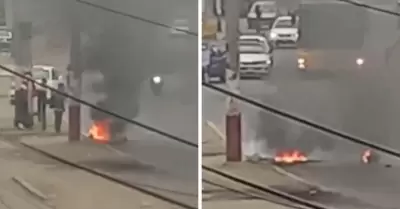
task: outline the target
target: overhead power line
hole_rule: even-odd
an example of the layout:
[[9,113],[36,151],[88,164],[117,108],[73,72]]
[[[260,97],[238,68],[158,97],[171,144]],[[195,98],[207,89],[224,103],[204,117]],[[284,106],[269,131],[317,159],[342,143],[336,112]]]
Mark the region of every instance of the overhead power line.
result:
[[351,0],[334,0],[337,1],[344,2],[350,4],[360,7],[367,8],[365,9],[376,11],[390,15],[398,17],[400,17],[400,13],[398,12],[391,11],[386,9],[381,9],[383,8],[376,7],[363,3]]
[[380,151],[396,157],[400,159],[400,152],[396,150],[388,148],[388,147],[367,141],[358,137],[354,136],[317,123],[312,121],[290,113],[272,106],[260,103],[252,99],[236,94],[232,92],[203,82],[202,85],[217,91],[226,95],[231,96],[237,99],[277,115],[297,122],[311,127],[321,131],[338,137],[354,143],[363,145]]
[[162,23],[155,21],[142,17],[127,13],[114,9],[104,6],[94,3],[82,0],[76,0],[76,2],[95,8],[112,13],[125,17],[144,22],[157,26],[170,29],[173,29],[177,31],[186,33],[186,34],[194,36],[198,36],[198,33],[191,31],[181,29]]
[[0,69],[1,69],[14,75],[18,77],[34,83],[37,85],[41,86],[44,88],[49,89],[54,92],[81,104],[83,104],[94,109],[107,114],[115,117],[124,121],[138,126],[145,129],[163,136],[173,140],[180,143],[185,144],[192,147],[197,147],[199,146],[195,143],[191,142],[163,131],[150,126],[131,119],[127,118],[116,113],[99,107],[95,105],[80,99],[69,94],[64,92],[62,92],[45,84],[38,82],[32,78],[8,68],[0,64]]

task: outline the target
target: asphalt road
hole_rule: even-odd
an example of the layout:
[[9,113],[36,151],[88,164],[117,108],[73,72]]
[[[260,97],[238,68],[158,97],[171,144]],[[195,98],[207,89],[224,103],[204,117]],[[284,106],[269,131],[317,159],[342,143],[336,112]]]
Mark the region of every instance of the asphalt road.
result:
[[[397,93],[398,85],[398,62],[395,57],[399,54],[399,49],[394,49],[394,56],[389,59],[388,66],[383,65],[385,49],[392,45],[396,41],[399,31],[397,30],[398,20],[387,15],[370,12],[371,21],[370,32],[365,43],[364,49],[375,53],[382,64],[379,68],[371,71],[360,71],[347,74],[337,73],[329,74],[305,75],[295,70],[296,60],[296,50],[279,50],[275,51],[276,67],[266,81],[241,81],[241,94],[264,103],[269,104],[315,121],[383,145],[400,150],[399,133],[397,126],[399,119],[398,108],[400,99]],[[246,155],[261,151],[266,156],[273,155],[275,149],[290,148],[300,148],[311,153],[309,157],[324,160],[321,163],[291,167],[290,171],[310,181],[327,186],[344,193],[377,204],[381,207],[396,208],[399,204],[396,197],[392,196],[399,189],[398,180],[394,177],[399,175],[398,169],[399,161],[391,157],[382,156],[382,161],[398,165],[393,168],[384,168],[380,166],[364,166],[360,164],[361,152],[366,149],[329,136],[321,134],[316,131],[275,116],[245,104],[241,104],[244,120],[244,146]],[[219,127],[223,128],[224,96],[203,88],[203,112],[205,119],[216,121]],[[378,6],[382,8],[393,8],[393,2],[381,1]],[[366,3],[374,3],[377,1],[370,1]]]

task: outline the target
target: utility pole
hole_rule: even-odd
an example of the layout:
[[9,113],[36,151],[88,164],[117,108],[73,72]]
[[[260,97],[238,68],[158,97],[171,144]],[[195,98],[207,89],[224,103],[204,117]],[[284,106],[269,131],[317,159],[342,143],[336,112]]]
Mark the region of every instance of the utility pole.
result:
[[[239,94],[239,87],[240,73],[238,43],[240,34],[239,27],[240,16],[241,0],[227,0],[224,5],[225,7],[225,12],[226,32],[229,67],[230,68],[227,72],[232,71],[232,75],[228,76],[227,83],[231,92]],[[228,161],[237,162],[242,160],[241,132],[241,114],[238,108],[237,100],[236,102],[233,97],[228,97],[228,110],[226,116],[226,160]]]
[[[23,16],[24,12],[20,1],[13,1],[12,7],[13,11],[12,14],[14,23],[13,26],[12,56],[16,67],[16,71],[20,73],[24,73],[31,72],[32,66],[32,51],[31,47],[32,29],[32,22],[25,20],[26,18]],[[28,109],[30,120],[33,125],[33,92],[34,82],[27,82],[28,92],[28,99],[27,97],[28,105]],[[22,78],[15,78],[17,86],[20,86],[22,82]]]
[[[70,2],[71,26],[70,60],[68,68],[68,78],[67,76],[68,84],[68,88],[73,96],[76,98],[81,98],[82,79],[81,81],[82,74],[81,57],[80,37],[79,16],[78,9],[76,8],[76,4],[75,0]],[[81,137],[81,104],[73,100],[69,100],[68,114],[68,137],[69,141],[79,141]]]

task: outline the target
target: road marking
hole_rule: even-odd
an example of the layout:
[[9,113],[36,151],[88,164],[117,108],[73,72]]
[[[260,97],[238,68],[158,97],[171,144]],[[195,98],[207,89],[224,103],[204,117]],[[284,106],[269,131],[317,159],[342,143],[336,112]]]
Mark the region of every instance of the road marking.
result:
[[36,188],[31,184],[22,178],[22,177],[15,176],[11,178],[24,189],[30,193],[31,194],[39,198],[40,199],[45,201],[49,199],[50,198],[38,189]]
[[216,134],[217,134],[219,139],[221,140],[225,140],[226,138],[225,134],[223,134],[223,132],[218,128],[216,124],[211,121],[207,120],[206,123],[207,126]]
[[310,182],[305,179],[286,170],[278,166],[274,165],[272,165],[272,168],[278,173],[282,175],[286,176],[309,186],[323,192],[334,192],[333,190],[324,186],[313,183]]
[[15,149],[16,147],[10,143],[9,142],[1,141],[0,142],[0,149]]

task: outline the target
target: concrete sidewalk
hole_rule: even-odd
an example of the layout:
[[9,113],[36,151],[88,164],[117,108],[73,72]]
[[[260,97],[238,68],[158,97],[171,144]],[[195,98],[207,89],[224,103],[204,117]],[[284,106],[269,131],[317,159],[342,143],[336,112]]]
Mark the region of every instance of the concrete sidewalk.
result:
[[[310,186],[289,177],[276,172],[275,167],[269,164],[253,163],[248,162],[236,163],[225,163],[224,146],[225,141],[218,136],[214,131],[213,133],[207,125],[203,129],[203,165],[216,169],[221,172],[226,173],[249,182],[271,188],[283,188],[294,193],[299,193],[303,192],[307,193],[312,189]],[[247,193],[254,197],[260,197],[251,199],[246,198],[226,199],[211,201],[204,200],[204,197],[210,198],[208,194],[203,196],[203,208],[228,208],[232,209],[239,208],[250,208],[255,209],[259,208],[284,209],[293,208],[293,205],[299,208],[298,205],[291,203],[286,200],[272,196],[261,191],[256,190],[235,182],[219,179],[208,172],[203,171],[203,179],[209,180],[225,186],[237,190]],[[206,186],[203,191],[208,189]]]
[[197,206],[197,190],[190,187],[191,183],[175,176],[168,172],[153,165],[138,161],[132,156],[117,150],[108,145],[96,144],[88,141],[84,141],[73,143],[67,143],[67,137],[24,137],[21,142],[28,146],[53,156],[89,169],[95,170],[100,173],[127,183],[134,186],[142,188],[155,193],[175,200],[194,207]]
[[122,186],[80,170],[64,165],[24,148],[1,141],[0,146],[0,166],[4,168],[0,174],[0,209],[48,209],[52,208],[63,209],[99,209],[122,208],[142,209],[143,208],[155,208],[176,209],[180,208],[173,205],[137,191]]

